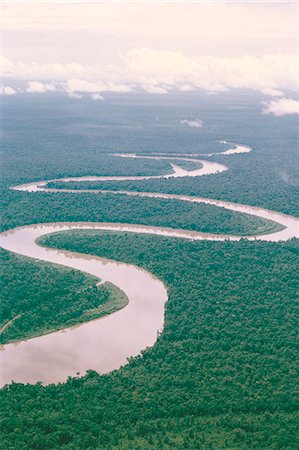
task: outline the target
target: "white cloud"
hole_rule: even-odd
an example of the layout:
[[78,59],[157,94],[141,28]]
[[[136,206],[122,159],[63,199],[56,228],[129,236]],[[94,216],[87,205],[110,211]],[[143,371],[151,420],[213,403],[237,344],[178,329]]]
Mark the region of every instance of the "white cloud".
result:
[[128,85],[122,84],[117,84],[109,82],[108,82],[103,90],[112,92],[125,93],[132,92],[132,88]]
[[194,87],[190,85],[186,84],[182,84],[184,85],[180,86],[180,91],[185,92],[189,92],[194,90]]
[[14,63],[12,61],[2,54],[0,56],[0,62],[1,70],[2,74],[11,75],[15,75],[16,71],[16,67]]
[[52,83],[44,83],[37,81],[29,81],[27,85],[26,92],[29,93],[39,93],[52,92],[56,91],[56,88],[54,84]]
[[[5,53],[9,58],[3,56],[1,60],[2,73],[5,79],[16,78],[28,81],[27,93],[41,93],[58,91],[78,99],[85,95],[99,99],[103,92],[127,92],[142,88],[148,93],[165,94],[173,90],[185,91],[204,90],[208,95],[236,88],[254,90],[271,97],[283,98],[285,90],[298,91],[298,76],[297,65],[298,45],[297,4],[290,2],[244,2],[238,1],[224,2],[160,2],[158,6],[156,2],[92,2],[87,9],[86,4],[67,0],[63,2],[30,2],[23,0],[16,2],[5,2],[3,13],[3,31],[5,35]],[[279,107],[288,110],[294,108],[293,104],[270,103],[265,106],[265,111],[274,111]],[[278,112],[265,112],[273,115]],[[13,86],[12,82],[5,82]]]
[[247,55],[240,57],[212,57],[190,58],[179,52],[159,51],[147,48],[131,49],[123,58],[126,70],[124,74],[136,82],[157,85],[165,88],[174,87],[179,88],[186,85],[195,89],[201,89],[212,92],[221,92],[233,88],[247,88],[261,91],[267,89],[277,90],[282,89],[297,89],[298,85],[297,66],[297,60],[296,55],[278,54],[267,54],[261,57],[255,57],[251,55]]
[[167,94],[168,92],[165,88],[157,86],[158,85],[143,84],[142,87],[147,93],[154,94]]
[[280,116],[294,114],[299,114],[299,101],[297,100],[286,98],[282,98],[278,100],[273,100],[268,103],[264,103],[264,107],[263,112],[265,114],[270,114],[276,116]]
[[103,100],[103,97],[99,94],[102,92],[117,92],[124,93],[131,92],[131,87],[127,85],[111,83],[111,82],[106,83],[99,81],[90,81],[83,79],[69,79],[65,85],[65,89],[68,94],[72,96],[77,93],[88,93],[95,94],[90,97],[95,100]]
[[8,96],[17,94],[17,90],[9,86],[7,86],[1,85],[0,88],[0,94],[3,95],[8,95]]
[[91,99],[96,101],[99,100],[104,100],[104,99],[100,94],[96,93],[91,95]]
[[[87,6],[82,1],[46,2],[31,2],[20,0],[16,2],[4,2],[3,17],[3,31],[5,35],[5,53],[9,58],[2,57],[1,65],[4,76],[47,83],[49,79],[59,83],[59,92],[67,89],[70,96],[80,96],[80,92],[93,94],[105,91],[118,92],[129,92],[137,87],[151,93],[165,93],[173,90],[190,91],[200,88],[208,93],[216,93],[235,88],[243,88],[256,90],[268,96],[277,97],[286,89],[296,90],[298,86],[297,65],[298,45],[297,4],[290,2],[244,2],[238,1],[224,2],[160,2],[158,6],[156,2],[92,2]],[[28,87],[29,92],[50,92],[50,87]],[[80,80],[82,92],[77,89]],[[95,88],[86,83],[96,84]]]
[[51,92],[55,92],[57,90],[56,86],[52,83],[47,83],[44,85],[47,91]]
[[203,122],[203,121],[199,119],[191,120],[190,120],[185,119],[180,121],[181,124],[185,124],[192,128],[202,128],[204,123]]
[[33,78],[41,80],[55,79],[56,80],[66,80],[70,78],[85,76],[87,72],[90,75],[95,71],[99,70],[99,68],[92,66],[86,66],[76,63],[65,64],[56,62],[52,63],[24,62],[22,61],[14,62],[1,54],[0,59],[2,66],[3,75],[8,76],[12,76],[16,78],[26,79],[29,80]]
[[66,82],[67,91],[73,93],[79,92],[82,93],[94,93],[99,92],[103,90],[103,85],[99,84],[100,83],[91,82],[86,80],[80,79],[71,79]]
[[82,95],[75,93],[74,93],[70,91],[69,90],[68,94],[70,98],[79,99],[83,98],[82,97]]
[[[76,63],[63,65],[59,63],[43,64],[33,63],[27,64],[20,62],[15,63],[4,57],[3,76],[12,76],[25,79],[35,78],[37,83],[50,78],[60,83],[64,81],[69,92],[86,92],[91,93],[108,91],[117,92],[130,92],[133,86],[143,88],[146,92],[164,94],[172,90],[180,90],[184,91],[200,89],[210,92],[221,92],[236,88],[257,90],[265,95],[279,96],[284,89],[298,90],[297,61],[296,55],[284,54],[269,54],[259,57],[248,55],[240,57],[210,57],[192,58],[179,52],[161,51],[143,47],[130,50],[121,56],[121,65],[81,65]],[[33,88],[40,92],[51,89],[40,86]]]
[[281,97],[283,96],[283,92],[276,89],[266,88],[265,88],[261,90],[262,94],[266,95],[267,96],[277,97]]

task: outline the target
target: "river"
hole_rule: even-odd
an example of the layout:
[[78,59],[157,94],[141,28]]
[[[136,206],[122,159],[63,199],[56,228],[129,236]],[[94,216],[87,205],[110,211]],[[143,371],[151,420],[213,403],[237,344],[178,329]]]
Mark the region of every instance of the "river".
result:
[[[95,276],[103,282],[109,282],[120,288],[127,296],[129,301],[126,307],[110,315],[70,328],[16,343],[6,344],[1,347],[1,366],[0,385],[13,381],[27,383],[41,381],[45,384],[65,381],[69,376],[83,375],[89,368],[101,373],[107,373],[126,364],[128,358],[137,355],[146,348],[154,345],[158,334],[163,330],[164,318],[164,307],[167,300],[167,290],[164,284],[150,273],[135,266],[97,257],[42,247],[36,243],[37,238],[51,233],[82,229],[103,230],[123,232],[142,233],[195,240],[223,241],[228,239],[234,241],[241,240],[242,236],[211,234],[185,230],[132,224],[74,222],[70,223],[52,223],[24,226],[0,234],[0,246],[17,254],[77,269]],[[47,188],[47,183],[54,181],[121,180],[206,175],[228,170],[226,166],[196,158],[192,160],[200,163],[200,167],[189,172],[170,162],[173,173],[151,177],[78,177],[34,182],[12,187],[12,189],[29,192],[44,191],[48,193],[55,192],[71,192],[77,194],[81,192],[100,193],[112,192],[116,195],[124,195],[172,199],[183,201],[209,204],[276,222],[281,225],[281,230],[268,234],[247,236],[248,240],[280,241],[299,236],[299,219],[284,214],[257,207],[212,199],[180,195],[145,192],[57,189]],[[248,153],[248,147],[237,146],[221,154]],[[156,160],[165,156],[151,156]],[[186,160],[177,156],[171,159]],[[133,154],[124,157],[139,157]]]

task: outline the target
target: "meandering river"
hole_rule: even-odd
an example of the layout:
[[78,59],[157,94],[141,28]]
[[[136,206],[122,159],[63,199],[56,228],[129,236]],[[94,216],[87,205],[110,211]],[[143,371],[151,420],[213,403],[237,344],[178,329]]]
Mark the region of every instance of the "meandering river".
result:
[[[77,269],[96,276],[104,282],[109,282],[119,287],[127,295],[129,302],[126,307],[110,315],[70,328],[16,343],[2,345],[0,354],[1,362],[0,386],[13,381],[34,383],[41,380],[45,384],[65,381],[70,376],[83,375],[89,368],[104,374],[116,369],[127,362],[127,358],[138,355],[145,348],[154,345],[158,334],[163,329],[164,317],[164,306],[167,299],[167,290],[163,283],[150,273],[135,266],[92,256],[42,247],[36,243],[37,238],[50,233],[78,229],[108,230],[122,232],[142,233],[196,240],[208,240],[219,241],[228,239],[234,241],[241,240],[241,236],[201,233],[201,232],[133,224],[73,222],[32,225],[16,228],[0,234],[0,245],[5,249],[21,255]],[[198,158],[198,155],[185,155],[167,156],[155,154],[146,158],[170,160],[172,170],[170,174],[156,176],[116,177],[77,177],[34,182],[10,188],[30,193],[38,191],[53,192],[71,192],[75,194],[82,192],[123,195],[172,199],[183,201],[209,204],[269,220],[280,224],[282,229],[276,232],[257,236],[251,235],[246,237],[251,240],[277,241],[299,236],[299,220],[294,217],[261,208],[212,199],[180,195],[145,192],[57,189],[48,188],[47,183],[54,181],[74,181],[137,180],[142,179],[208,175],[228,170],[227,166]],[[171,161],[190,160],[200,165],[195,170],[186,171]],[[229,155],[236,153],[246,153],[250,151],[249,147],[235,145],[233,148],[217,154]],[[119,154],[118,157],[145,157],[131,154]],[[199,156],[211,156],[211,153]]]

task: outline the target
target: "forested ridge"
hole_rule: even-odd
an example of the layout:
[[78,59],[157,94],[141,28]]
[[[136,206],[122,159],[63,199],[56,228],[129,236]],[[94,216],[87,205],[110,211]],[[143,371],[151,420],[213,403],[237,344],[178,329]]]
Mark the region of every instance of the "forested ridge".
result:
[[166,305],[165,327],[155,346],[132,360],[128,366],[103,377],[91,371],[85,378],[71,379],[65,384],[47,386],[25,386],[14,384],[1,390],[3,448],[71,448],[137,448],[274,448],[297,449],[296,422],[296,330],[298,325],[295,310],[297,289],[296,270],[298,247],[295,240],[286,243],[242,242],[190,242],[176,239],[120,233],[78,232],[46,236],[43,240],[46,245],[112,258],[144,267],[166,282],[169,292],[169,300]]

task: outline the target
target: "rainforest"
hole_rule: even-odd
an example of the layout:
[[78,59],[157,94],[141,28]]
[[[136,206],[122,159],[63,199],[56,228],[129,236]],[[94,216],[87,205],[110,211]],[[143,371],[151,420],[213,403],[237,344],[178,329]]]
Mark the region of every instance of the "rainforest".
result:
[[[0,328],[2,372],[12,374],[9,379],[3,377],[1,396],[1,449],[158,449],[235,448],[294,449],[298,447],[296,389],[298,270],[298,181],[294,163],[296,149],[298,120],[293,116],[279,118],[260,114],[256,107],[260,95],[239,91],[211,96],[186,92],[151,98],[146,94],[110,94],[105,102],[71,98],[62,99],[57,95],[8,97],[1,100],[6,113],[3,119],[1,178],[1,309]],[[94,360],[100,360],[103,352],[113,355],[117,351],[115,337],[109,334],[93,348],[87,330],[100,329],[108,318],[112,322],[129,310],[131,291],[126,291],[126,279],[119,285],[91,270],[91,266],[100,262],[107,271],[111,260],[120,271],[139,270],[141,280],[153,280],[136,286],[155,305],[155,289],[161,293],[161,305],[140,308],[138,319],[150,322],[148,339],[131,352],[127,350],[108,370],[89,363],[84,354],[71,361],[72,369],[67,375],[59,376],[60,347],[48,346],[44,356],[47,366],[46,375],[39,371],[30,353],[16,359],[12,355],[35,351],[55,337],[76,336],[72,344],[79,350],[84,339]],[[185,118],[198,117],[198,103],[206,126],[194,129],[184,123]],[[118,327],[115,332],[126,347],[126,327]],[[206,160],[215,172],[191,176],[192,171],[204,171]],[[239,145],[246,146],[250,151],[224,154]],[[46,184],[35,190],[28,187],[41,182]],[[177,197],[154,197],[152,193],[173,195]],[[175,176],[176,166],[187,173]],[[31,240],[35,250],[27,254]],[[51,369],[56,365],[55,377],[51,379]],[[61,253],[66,259],[53,261]],[[79,367],[79,358],[88,362]],[[140,157],[120,157],[132,153]]]

